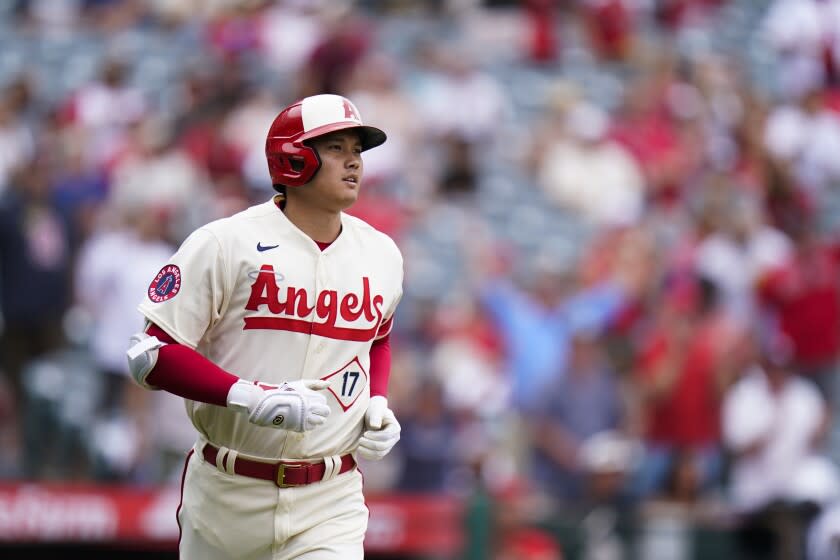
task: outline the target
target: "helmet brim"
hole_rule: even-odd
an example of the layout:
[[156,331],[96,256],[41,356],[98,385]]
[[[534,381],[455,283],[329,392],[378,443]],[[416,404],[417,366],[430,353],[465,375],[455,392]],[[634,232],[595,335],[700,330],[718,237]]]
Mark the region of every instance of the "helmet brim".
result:
[[318,127],[300,136],[299,141],[304,142],[339,130],[356,129],[360,132],[362,147],[362,152],[383,144],[387,138],[385,132],[378,128],[366,125],[361,125],[351,122],[338,122]]

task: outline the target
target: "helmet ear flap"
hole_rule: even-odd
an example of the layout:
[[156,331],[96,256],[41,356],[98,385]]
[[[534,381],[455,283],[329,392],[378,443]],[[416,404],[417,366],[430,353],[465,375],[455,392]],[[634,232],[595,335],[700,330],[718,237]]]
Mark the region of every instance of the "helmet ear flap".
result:
[[269,140],[266,151],[269,170],[274,183],[291,187],[301,186],[309,182],[320,167],[321,163],[316,151],[311,147],[284,139],[277,139]]

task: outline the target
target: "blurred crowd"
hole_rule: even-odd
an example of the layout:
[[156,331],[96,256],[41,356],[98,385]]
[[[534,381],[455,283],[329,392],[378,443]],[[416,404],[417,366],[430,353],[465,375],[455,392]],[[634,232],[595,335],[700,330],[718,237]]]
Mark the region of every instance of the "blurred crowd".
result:
[[364,465],[368,490],[469,495],[481,490],[503,504],[496,558],[560,558],[549,543],[525,529],[564,516],[576,519],[591,537],[591,558],[618,558],[612,539],[628,512],[652,529],[639,543],[648,558],[689,558],[655,528],[704,525],[736,530],[741,558],[839,558],[832,536],[840,535],[840,416],[840,0],[539,0],[505,1],[7,0],[0,3],[0,476],[7,479],[86,480],[140,484],[176,483],[194,434],[178,398],[132,385],[125,360],[126,341],[143,323],[136,308],[154,274],[193,228],[267,199],[272,193],[263,152],[265,134],[278,109],[307,94],[340,93],[355,101],[365,121],[387,130],[389,142],[365,155],[364,195],[350,211],[394,237],[406,257],[406,291],[395,324],[391,402],[403,426],[401,443],[383,463]]

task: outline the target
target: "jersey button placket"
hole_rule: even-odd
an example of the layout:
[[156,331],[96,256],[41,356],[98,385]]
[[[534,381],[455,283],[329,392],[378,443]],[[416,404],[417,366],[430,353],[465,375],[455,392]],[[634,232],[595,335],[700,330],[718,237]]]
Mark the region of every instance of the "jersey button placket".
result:
[[[316,294],[320,294],[322,290],[326,290],[330,288],[329,283],[330,277],[327,265],[327,259],[322,253],[318,259],[317,265],[316,284]],[[319,354],[326,348],[326,342],[320,336],[314,348],[315,354]]]

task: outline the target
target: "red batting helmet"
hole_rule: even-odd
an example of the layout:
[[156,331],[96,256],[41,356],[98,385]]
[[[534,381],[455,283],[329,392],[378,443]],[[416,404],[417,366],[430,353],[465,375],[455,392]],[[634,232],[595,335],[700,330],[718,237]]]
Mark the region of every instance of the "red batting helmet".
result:
[[308,140],[338,130],[353,128],[360,130],[363,151],[380,145],[386,140],[386,134],[378,128],[363,125],[358,110],[349,100],[339,95],[322,94],[304,98],[283,109],[274,120],[269,130],[266,141],[266,154],[269,170],[273,185],[280,186],[294,187],[303,185],[310,181],[321,165],[319,156],[313,148],[304,143]]

